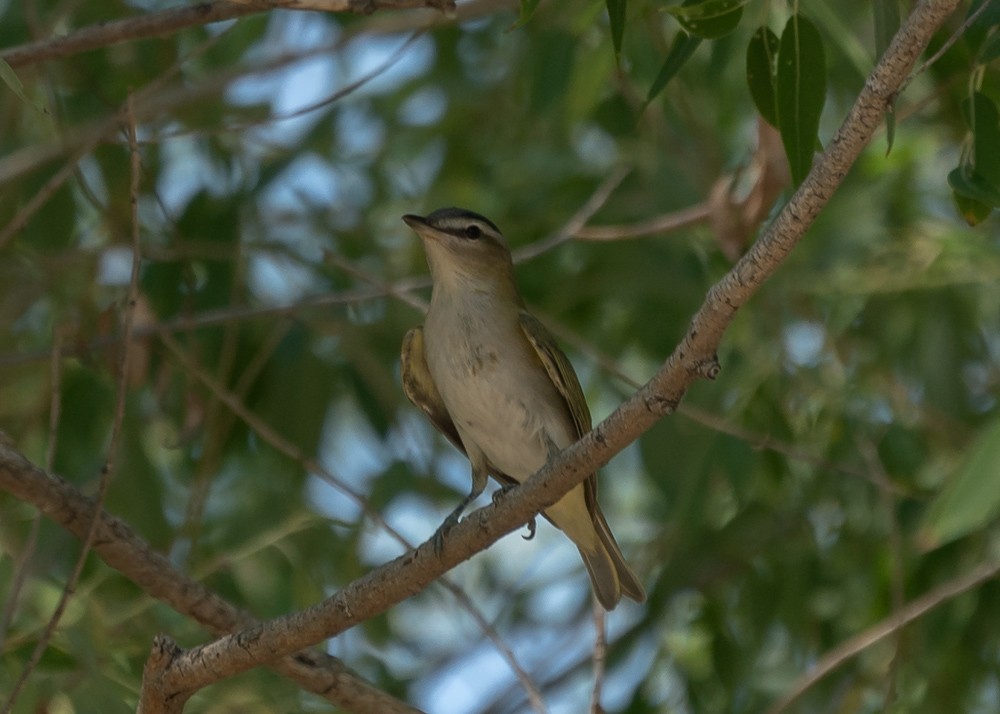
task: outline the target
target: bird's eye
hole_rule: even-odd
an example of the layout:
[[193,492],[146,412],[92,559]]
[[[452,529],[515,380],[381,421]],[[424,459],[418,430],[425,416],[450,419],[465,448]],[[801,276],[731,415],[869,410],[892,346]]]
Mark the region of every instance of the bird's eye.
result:
[[482,231],[479,226],[473,224],[466,227],[465,232],[466,237],[474,240],[480,238],[482,235]]

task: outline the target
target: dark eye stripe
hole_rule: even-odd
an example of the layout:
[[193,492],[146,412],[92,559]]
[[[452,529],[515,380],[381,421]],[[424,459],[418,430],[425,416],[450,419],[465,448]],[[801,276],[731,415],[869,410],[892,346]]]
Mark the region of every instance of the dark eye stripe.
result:
[[473,224],[467,226],[464,232],[466,237],[474,240],[480,238],[482,235],[482,231],[479,226]]

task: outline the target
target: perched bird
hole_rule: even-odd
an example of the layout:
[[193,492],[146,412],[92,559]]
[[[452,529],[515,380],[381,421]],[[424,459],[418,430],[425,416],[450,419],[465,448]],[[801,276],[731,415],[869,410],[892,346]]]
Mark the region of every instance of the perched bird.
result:
[[[472,490],[440,527],[439,535],[455,524],[464,508],[484,490],[490,473],[505,487],[525,481],[559,451],[572,444],[591,429],[591,418],[582,390],[572,366],[547,329],[527,311],[516,285],[511,254],[503,235],[493,222],[473,211],[445,207],[426,216],[406,215],[402,218],[422,239],[433,282],[431,303],[424,325],[409,330],[402,345],[402,378],[405,394],[472,463]],[[624,595],[640,602],[646,598],[641,584],[625,560],[598,504],[596,474],[591,475],[543,513],[576,544],[589,574],[595,594],[605,609],[613,609]]]

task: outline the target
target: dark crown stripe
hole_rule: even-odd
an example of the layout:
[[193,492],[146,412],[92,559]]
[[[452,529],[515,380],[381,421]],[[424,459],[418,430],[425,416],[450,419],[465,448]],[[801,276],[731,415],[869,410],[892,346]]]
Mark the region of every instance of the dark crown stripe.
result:
[[426,221],[433,226],[438,226],[444,223],[456,220],[472,220],[479,221],[489,226],[498,233],[501,233],[500,229],[489,219],[481,215],[470,210],[454,207],[449,207],[436,210],[426,216]]

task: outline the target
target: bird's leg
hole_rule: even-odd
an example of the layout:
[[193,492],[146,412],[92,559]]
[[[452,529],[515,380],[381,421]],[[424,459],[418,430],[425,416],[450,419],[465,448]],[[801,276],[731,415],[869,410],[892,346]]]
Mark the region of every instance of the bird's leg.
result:
[[434,548],[438,556],[442,552],[446,533],[458,523],[461,515],[467,506],[477,498],[485,489],[488,479],[488,473],[484,464],[474,464],[472,468],[472,486],[470,492],[460,503],[445,519],[433,535]]
[[541,437],[546,450],[546,464],[551,463],[562,450],[551,437],[547,430],[543,428],[541,431]]
[[[544,428],[541,432],[541,437],[547,453],[546,458],[546,464],[550,463],[558,454],[561,451],[549,434]],[[522,535],[523,540],[531,540],[535,537],[537,525],[536,518],[534,515],[526,524],[528,531],[527,535]],[[505,494],[518,486],[517,485],[508,483],[501,486],[499,490],[494,493],[493,500],[495,502]]]
[[[492,494],[492,501],[495,505],[508,493],[519,486],[515,483],[504,483]],[[537,524],[536,519],[533,515],[526,525],[528,531],[527,535],[522,535],[523,540],[532,540],[535,536]]]

